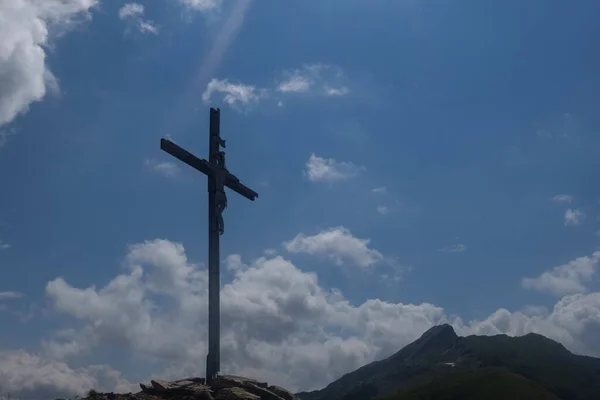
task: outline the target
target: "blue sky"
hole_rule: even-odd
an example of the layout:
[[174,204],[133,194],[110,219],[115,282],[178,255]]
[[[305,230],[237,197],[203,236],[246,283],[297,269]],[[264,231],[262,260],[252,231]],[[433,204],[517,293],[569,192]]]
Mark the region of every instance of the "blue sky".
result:
[[[600,60],[599,2],[582,0],[574,4],[555,1],[389,1],[161,0],[132,3],[89,0],[21,1],[0,5],[0,311],[3,320],[0,376],[17,383],[10,390],[24,398],[51,393],[74,393],[91,387],[128,390],[134,382],[156,376],[202,375],[204,370],[207,220],[206,178],[159,150],[159,138],[168,137],[200,157],[208,157],[208,108],[220,107],[229,169],[261,195],[255,203],[230,193],[222,240],[224,321],[223,370],[261,377],[294,389],[316,388],[367,362],[393,353],[435,323],[451,322],[460,334],[482,334],[539,332],[560,341],[574,352],[600,356],[600,287],[594,275],[600,260],[599,116]],[[42,366],[56,374],[54,387],[34,378]],[[24,390],[24,376],[40,384]]]

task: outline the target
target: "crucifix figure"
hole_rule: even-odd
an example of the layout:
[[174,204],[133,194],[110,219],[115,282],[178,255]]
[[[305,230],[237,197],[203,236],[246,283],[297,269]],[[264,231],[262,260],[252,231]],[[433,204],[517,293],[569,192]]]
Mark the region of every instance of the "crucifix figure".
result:
[[162,138],[160,145],[161,149],[199,171],[208,176],[208,204],[209,234],[208,239],[209,261],[209,293],[208,297],[209,319],[208,352],[206,370],[206,380],[209,385],[217,376],[220,370],[220,273],[219,236],[224,233],[224,226],[222,214],[227,206],[226,187],[254,202],[258,194],[241,183],[238,178],[229,172],[225,165],[225,152],[221,151],[221,147],[225,148],[225,142],[220,136],[220,109],[210,108],[210,128],[209,161],[198,158],[169,140]]

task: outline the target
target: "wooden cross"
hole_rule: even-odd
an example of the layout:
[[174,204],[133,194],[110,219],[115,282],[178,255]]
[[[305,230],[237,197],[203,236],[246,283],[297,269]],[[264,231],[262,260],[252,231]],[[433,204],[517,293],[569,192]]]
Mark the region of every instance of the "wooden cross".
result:
[[252,201],[257,198],[258,194],[241,183],[238,178],[227,170],[225,164],[225,152],[221,151],[221,147],[225,148],[225,142],[220,136],[220,109],[210,108],[210,128],[209,161],[198,158],[169,140],[162,138],[160,144],[161,149],[204,174],[208,176],[208,202],[209,236],[208,242],[209,258],[209,293],[208,297],[209,319],[208,353],[206,363],[206,380],[209,385],[217,376],[220,370],[220,274],[219,237],[224,231],[224,226],[222,214],[227,206],[227,199],[224,188],[228,188]]

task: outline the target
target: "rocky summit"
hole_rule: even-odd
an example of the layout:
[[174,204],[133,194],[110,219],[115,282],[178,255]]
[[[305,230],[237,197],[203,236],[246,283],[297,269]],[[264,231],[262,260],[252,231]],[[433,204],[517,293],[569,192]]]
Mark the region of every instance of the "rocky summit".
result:
[[150,384],[140,384],[141,391],[137,393],[120,394],[110,393],[99,393],[92,391],[84,400],[299,400],[294,394],[283,388],[243,377],[225,375],[217,378],[213,384],[209,386],[205,384],[205,378],[190,378],[174,381],[151,380]]

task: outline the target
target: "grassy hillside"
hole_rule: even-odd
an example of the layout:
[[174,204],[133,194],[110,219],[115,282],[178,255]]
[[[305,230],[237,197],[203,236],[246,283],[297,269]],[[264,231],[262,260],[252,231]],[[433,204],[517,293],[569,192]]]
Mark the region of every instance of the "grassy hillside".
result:
[[515,373],[537,382],[563,399],[576,400],[600,400],[600,359],[576,355],[570,352],[560,344],[540,335],[534,334],[529,334],[521,337],[509,337],[505,335],[500,335],[488,337],[472,336],[461,338],[466,348],[475,355],[487,366],[498,366],[506,368]]
[[423,384],[412,385],[396,394],[382,399],[389,400],[506,400],[561,400],[555,395],[537,383],[507,370],[494,368],[483,368],[485,369],[454,373]]

